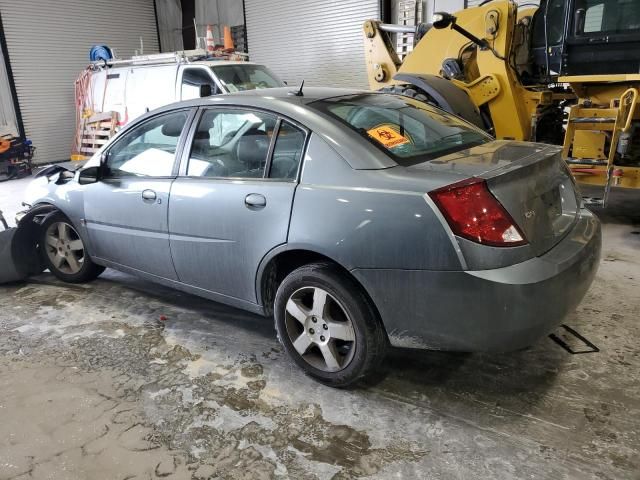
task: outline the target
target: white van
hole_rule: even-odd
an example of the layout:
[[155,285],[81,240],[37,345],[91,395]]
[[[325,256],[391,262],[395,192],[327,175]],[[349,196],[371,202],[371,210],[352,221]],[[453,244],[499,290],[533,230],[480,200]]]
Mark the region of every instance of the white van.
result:
[[117,60],[105,62],[95,62],[79,79],[79,93],[83,98],[77,99],[77,105],[82,105],[84,111],[99,112],[118,112],[119,126],[123,126],[150,110],[178,101],[206,96],[245,90],[279,87],[286,85],[265,66],[245,61],[216,60],[201,54],[174,53],[133,57],[131,60]]

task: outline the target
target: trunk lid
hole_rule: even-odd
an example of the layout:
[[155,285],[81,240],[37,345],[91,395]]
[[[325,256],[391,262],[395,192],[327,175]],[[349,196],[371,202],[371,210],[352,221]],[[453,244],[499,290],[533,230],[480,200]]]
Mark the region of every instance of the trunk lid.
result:
[[454,173],[464,178],[475,177],[484,179],[492,193],[509,213],[525,235],[534,254],[538,257],[554,247],[570,230],[577,218],[581,204],[581,200],[572,177],[561,156],[560,147],[530,143],[507,141],[496,141],[422,164],[411,168],[425,170]]

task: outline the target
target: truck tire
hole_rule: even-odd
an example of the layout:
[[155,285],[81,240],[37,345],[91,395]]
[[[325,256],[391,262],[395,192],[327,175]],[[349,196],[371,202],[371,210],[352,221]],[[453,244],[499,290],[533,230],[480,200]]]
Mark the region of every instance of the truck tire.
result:
[[405,96],[411,98],[438,106],[436,102],[427,94],[417,87],[410,85],[392,85],[394,86],[385,87],[380,90],[382,92],[392,94]]

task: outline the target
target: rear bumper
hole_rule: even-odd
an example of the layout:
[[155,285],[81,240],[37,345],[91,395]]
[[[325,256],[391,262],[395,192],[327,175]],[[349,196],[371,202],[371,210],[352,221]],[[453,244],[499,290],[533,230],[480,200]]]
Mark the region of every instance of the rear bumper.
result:
[[544,255],[509,267],[491,270],[460,272],[356,269],[352,272],[365,288],[378,308],[392,346],[473,352],[484,351],[512,351],[531,345],[552,331],[580,303],[594,279],[599,263],[601,248],[601,229],[599,220],[586,209],[581,211],[579,219],[572,231],[557,245]]

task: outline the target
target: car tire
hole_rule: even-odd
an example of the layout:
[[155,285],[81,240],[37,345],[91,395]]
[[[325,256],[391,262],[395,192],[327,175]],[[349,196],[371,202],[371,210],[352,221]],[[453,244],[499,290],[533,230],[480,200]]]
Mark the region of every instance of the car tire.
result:
[[68,283],[83,283],[91,281],[98,277],[106,269],[94,263],[90,258],[82,239],[69,219],[63,213],[57,212],[45,218],[40,230],[40,250],[44,263],[51,273],[59,279]]
[[287,353],[305,373],[324,384],[332,387],[341,388],[352,386],[379,373],[379,367],[386,354],[388,343],[386,333],[371,301],[357,282],[331,263],[314,263],[299,268],[288,275],[281,283],[276,294],[274,306],[275,324],[279,339]]

